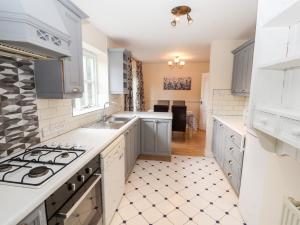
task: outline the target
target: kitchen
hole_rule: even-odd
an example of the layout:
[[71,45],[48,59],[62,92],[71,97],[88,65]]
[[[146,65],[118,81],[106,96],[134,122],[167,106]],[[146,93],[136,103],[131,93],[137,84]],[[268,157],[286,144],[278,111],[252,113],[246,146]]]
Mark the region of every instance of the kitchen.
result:
[[[121,7],[114,12],[106,11],[99,15],[99,7],[111,8],[117,1],[44,0],[39,2],[32,0],[13,0],[0,2],[0,218],[0,225],[41,225],[160,224],[293,225],[300,223],[299,142],[299,78],[299,24],[300,0],[269,0],[247,1],[242,4],[235,0],[228,1],[230,7],[242,10],[240,14],[229,7],[215,7],[219,2],[197,3],[181,1],[178,7],[172,3],[160,4],[136,2],[136,6],[119,2]],[[186,107],[193,119],[191,126],[197,123],[196,131],[189,129],[183,137],[185,143],[198,133],[198,122],[205,129],[202,141],[205,147],[199,156],[173,154],[175,115],[169,110],[162,112],[155,111],[154,106],[163,98],[172,101],[185,100]],[[167,31],[159,39],[147,39],[135,26],[141,26],[140,22],[128,17],[126,30],[120,22],[116,25],[116,16],[127,15],[124,7],[139,16],[148,13],[143,19],[150,32],[162,32],[161,27]],[[191,75],[192,88],[187,91],[161,89],[165,74]],[[175,44],[185,46],[191,44],[188,50],[190,58],[167,53]],[[211,32],[195,33],[199,26],[205,29],[206,20],[202,16],[227,23],[226,31],[221,29],[224,25],[210,24],[208,28]],[[165,16],[154,18],[147,9],[160,10]],[[210,37],[208,44],[199,36],[205,33]],[[216,16],[221,8],[224,19]],[[171,38],[175,31],[177,35],[176,42]],[[212,13],[205,14],[202,8]]]

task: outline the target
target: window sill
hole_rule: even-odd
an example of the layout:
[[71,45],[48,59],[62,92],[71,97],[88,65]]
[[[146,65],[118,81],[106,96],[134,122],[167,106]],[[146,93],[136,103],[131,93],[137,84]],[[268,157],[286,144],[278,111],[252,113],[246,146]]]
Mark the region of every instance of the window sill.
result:
[[100,107],[93,107],[85,109],[79,110],[77,110],[73,109],[73,117],[89,113],[96,111],[101,110],[104,108],[102,107],[98,106]]

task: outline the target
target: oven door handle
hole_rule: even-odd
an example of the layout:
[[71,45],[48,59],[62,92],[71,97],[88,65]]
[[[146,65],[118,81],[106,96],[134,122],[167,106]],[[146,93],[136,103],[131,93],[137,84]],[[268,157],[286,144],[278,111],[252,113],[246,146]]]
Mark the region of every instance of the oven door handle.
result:
[[[102,176],[101,174],[95,173],[84,185],[84,186],[79,189],[75,194],[59,211],[56,215],[56,217],[58,217],[66,219],[70,217],[75,210],[85,198],[89,193],[95,186],[100,180]],[[74,203],[75,201],[75,205]]]

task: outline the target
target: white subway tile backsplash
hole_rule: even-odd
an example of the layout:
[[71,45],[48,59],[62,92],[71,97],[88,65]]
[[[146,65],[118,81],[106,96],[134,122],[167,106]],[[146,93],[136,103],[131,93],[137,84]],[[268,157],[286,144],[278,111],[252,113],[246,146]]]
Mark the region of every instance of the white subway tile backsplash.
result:
[[[44,141],[75,129],[85,125],[96,121],[101,119],[102,115],[102,110],[98,110],[90,113],[84,114],[77,116],[73,116],[72,111],[72,99],[38,99],[37,104],[39,119],[39,126],[41,134],[42,141]],[[121,107],[124,105],[123,100],[123,95],[111,95],[111,101],[118,102]],[[112,113],[110,109],[111,114]]]
[[242,116],[244,113],[245,109],[248,105],[248,97],[238,96],[234,96],[231,94],[231,90],[219,89],[215,89],[213,92],[213,114],[218,115],[238,115]]

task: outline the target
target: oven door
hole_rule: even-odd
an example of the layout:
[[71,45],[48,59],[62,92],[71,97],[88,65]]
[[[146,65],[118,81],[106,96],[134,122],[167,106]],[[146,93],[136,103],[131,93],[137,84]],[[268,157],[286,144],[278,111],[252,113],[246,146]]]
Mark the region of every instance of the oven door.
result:
[[102,225],[102,212],[101,189],[101,174],[94,174],[64,205],[48,222],[48,225]]

